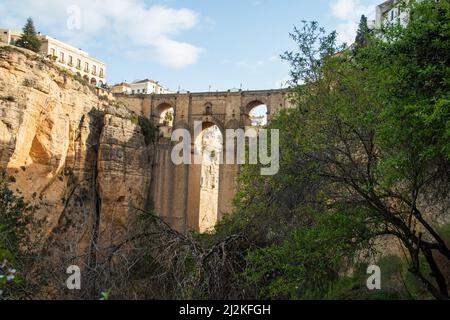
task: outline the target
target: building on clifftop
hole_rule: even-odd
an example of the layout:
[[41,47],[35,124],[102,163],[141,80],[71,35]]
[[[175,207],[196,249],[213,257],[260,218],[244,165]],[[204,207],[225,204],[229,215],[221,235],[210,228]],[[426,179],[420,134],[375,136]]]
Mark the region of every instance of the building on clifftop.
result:
[[[37,34],[41,41],[41,53],[45,56],[51,58],[58,66],[71,71],[84,79],[92,85],[100,87],[106,84],[106,64],[103,62],[91,56],[86,52],[49,36]],[[12,45],[21,37],[22,32],[8,29],[0,29],[0,41]]]

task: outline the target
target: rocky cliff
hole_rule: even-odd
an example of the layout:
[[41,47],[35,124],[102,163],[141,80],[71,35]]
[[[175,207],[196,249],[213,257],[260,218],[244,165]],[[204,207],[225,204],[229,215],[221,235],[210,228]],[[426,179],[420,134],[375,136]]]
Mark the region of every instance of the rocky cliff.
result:
[[134,115],[123,106],[119,106],[113,101],[99,96],[95,89],[41,57],[25,50],[3,45],[0,49],[0,168],[3,180],[7,180],[10,188],[33,206],[33,216],[43,222],[38,232],[34,236],[41,249],[48,252],[47,257],[63,273],[70,264],[93,267],[107,249],[122,243],[132,232],[132,226],[139,212],[137,208],[145,208],[151,176],[151,149],[146,145],[141,127],[133,119]]

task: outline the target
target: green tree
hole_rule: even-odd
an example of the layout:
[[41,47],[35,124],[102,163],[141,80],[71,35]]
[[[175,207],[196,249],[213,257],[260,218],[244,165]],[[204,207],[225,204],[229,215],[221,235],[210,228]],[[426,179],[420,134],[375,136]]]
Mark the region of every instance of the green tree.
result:
[[236,199],[236,215],[219,228],[218,232],[243,232],[258,249],[248,249],[249,265],[245,273],[257,292],[269,297],[307,297],[312,293],[324,293],[327,287],[357,252],[371,252],[376,241],[388,237],[398,240],[406,250],[409,270],[436,299],[448,299],[449,295],[442,267],[437,263],[436,256],[442,256],[447,262],[450,258],[450,250],[426,210],[431,207],[443,209],[433,212],[435,218],[448,213],[450,171],[449,136],[450,115],[449,98],[450,63],[448,53],[450,23],[449,2],[424,1],[409,4],[410,22],[406,27],[395,25],[387,28],[383,37],[371,35],[367,46],[355,53],[347,49],[339,50],[335,43],[335,32],[328,35],[315,23],[306,24],[300,29],[296,28],[293,37],[300,49],[285,54],[284,58],[291,63],[293,82],[301,83],[292,95],[297,107],[283,112],[272,120],[271,127],[280,129],[280,173],[272,177],[258,177],[258,166],[245,166],[240,179],[240,192]]
[[369,30],[367,18],[365,15],[362,15],[360,21],[355,40],[355,44],[357,48],[366,47],[368,43]]
[[31,50],[35,52],[39,52],[41,47],[41,42],[37,35],[36,29],[35,28],[34,23],[31,17],[29,17],[23,29],[23,32],[20,38],[17,40],[15,45],[19,47],[25,48]]

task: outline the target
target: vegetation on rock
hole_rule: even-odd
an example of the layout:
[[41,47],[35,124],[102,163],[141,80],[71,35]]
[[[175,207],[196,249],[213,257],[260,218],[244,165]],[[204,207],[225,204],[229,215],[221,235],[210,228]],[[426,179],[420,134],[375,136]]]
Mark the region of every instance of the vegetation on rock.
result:
[[28,18],[26,23],[23,29],[23,32],[21,36],[15,43],[16,46],[23,48],[28,49],[35,52],[39,52],[41,47],[41,42],[37,35],[37,33],[32,18]]

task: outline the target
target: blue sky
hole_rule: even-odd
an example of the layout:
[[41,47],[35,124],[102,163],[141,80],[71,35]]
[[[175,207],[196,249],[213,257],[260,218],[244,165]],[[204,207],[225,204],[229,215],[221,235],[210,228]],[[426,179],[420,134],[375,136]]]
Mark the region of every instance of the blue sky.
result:
[[302,20],[316,20],[328,30],[338,30],[341,41],[352,40],[361,14],[368,14],[372,19],[374,5],[383,1],[365,0],[197,0],[45,0],[0,0],[0,27],[21,29],[27,16],[32,16],[39,31],[83,49],[107,63],[107,79],[109,83],[147,78],[158,80],[172,90],[207,91],[225,90],[234,88],[253,89],[279,88],[288,78],[289,65],[279,59],[279,54],[296,48],[288,35],[294,25],[299,25]]

